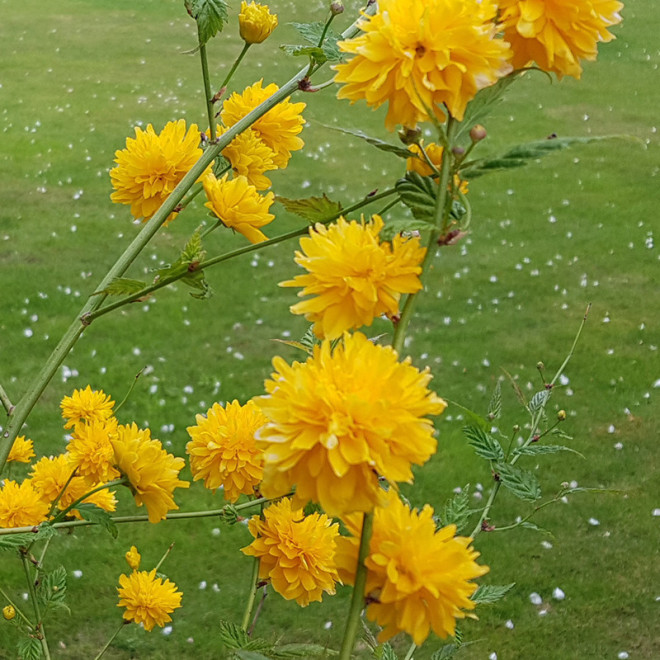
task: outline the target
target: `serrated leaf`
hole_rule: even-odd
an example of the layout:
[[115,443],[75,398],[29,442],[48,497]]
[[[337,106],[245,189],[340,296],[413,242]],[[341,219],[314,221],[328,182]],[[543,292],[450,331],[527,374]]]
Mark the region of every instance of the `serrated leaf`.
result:
[[41,642],[37,639],[33,637],[28,637],[20,641],[18,645],[18,652],[20,660],[39,660],[42,656],[42,651]]
[[499,418],[501,414],[502,405],[501,388],[501,380],[498,380],[496,384],[495,388],[490,400],[488,408],[488,419],[493,420]]
[[41,577],[38,589],[38,596],[43,605],[47,607],[61,607],[68,609],[64,603],[67,588],[66,581],[67,577],[65,568],[61,566],[57,568]]
[[222,644],[228,649],[239,649],[243,648],[249,643],[250,639],[246,632],[239,626],[227,621],[221,620],[219,627],[219,637]]
[[181,262],[190,263],[202,261],[206,253],[203,248],[201,239],[200,228],[197,228],[188,240],[181,253],[180,258]]
[[498,440],[483,429],[477,426],[466,426],[463,430],[464,435],[468,438],[469,443],[474,449],[476,454],[481,457],[491,461],[499,461],[504,460],[504,452]]
[[114,278],[104,290],[94,292],[92,295],[130,295],[139,292],[147,286],[147,283],[143,281],[129,278]]
[[551,434],[570,441],[574,440],[574,437],[568,434],[559,428],[556,428],[551,431]]
[[577,451],[569,447],[558,445],[547,445],[535,443],[527,446],[518,448],[514,450],[513,454],[534,456],[558,453],[564,451],[570,452],[578,455],[584,459],[584,455]]
[[401,233],[414,231],[421,232],[432,230],[434,226],[426,222],[413,219],[400,219],[398,220],[388,220],[379,235],[382,240],[392,241],[394,237]]
[[322,124],[326,128],[358,138],[365,141],[369,144],[384,152],[391,153],[405,159],[414,157],[413,153],[403,146],[387,142],[378,138],[372,137],[360,130],[353,130],[340,127]]
[[459,648],[455,643],[451,643],[444,645],[438,650],[433,653],[430,660],[447,660],[454,657]]
[[469,503],[469,486],[466,486],[461,492],[456,494],[446,502],[442,510],[441,515],[442,526],[446,526],[452,524],[456,525],[458,533],[462,530],[468,522],[470,514]]
[[32,534],[18,534],[4,535],[0,536],[0,550],[18,550],[19,548],[28,546],[37,539],[37,533]]
[[539,411],[543,407],[544,407],[551,394],[551,390],[547,389],[546,390],[542,390],[534,394],[527,407],[529,411],[532,415]]
[[324,51],[321,47],[285,44],[280,46],[280,49],[286,54],[290,56],[304,56],[312,58],[317,65],[324,64],[327,60]]
[[185,5],[188,12],[196,21],[199,28],[199,38],[202,45],[206,44],[210,39],[223,29],[225,23],[228,19],[227,5],[224,0],[185,0]]
[[525,407],[527,407],[527,403],[525,395],[520,387],[511,374],[504,369],[501,369],[504,373],[509,381],[519,402]]
[[399,660],[397,655],[389,643],[386,643],[374,649],[373,656],[379,660]]
[[480,585],[471,597],[471,600],[476,603],[483,604],[487,604],[496,602],[502,599],[515,585],[515,582],[507,585]]
[[424,177],[416,172],[408,172],[404,178],[397,181],[395,186],[402,202],[409,207],[414,217],[417,219],[425,222],[434,223],[435,218],[436,192],[436,186],[431,177]]
[[98,524],[109,532],[113,538],[117,538],[118,532],[117,526],[108,512],[91,503],[81,503],[76,505],[76,509],[83,519],[93,523]]
[[500,483],[517,497],[525,501],[534,502],[541,498],[541,490],[538,480],[535,475],[530,472],[506,463],[497,463],[493,468],[499,476]]
[[[330,29],[325,30],[325,24],[323,22],[301,23],[292,22],[291,24],[308,43],[322,49],[326,61],[338,61],[342,59],[342,54],[336,43],[343,38]],[[320,41],[323,36],[323,42]]]
[[322,222],[341,215],[342,209],[342,205],[338,202],[332,200],[324,194],[320,197],[313,197],[302,199],[291,199],[279,196],[274,199],[283,205],[286,210],[303,218],[311,223]]
[[621,139],[626,136],[591,136],[587,137],[550,138],[543,140],[535,141],[518,145],[510,149],[502,155],[491,158],[473,161],[460,171],[460,177],[467,179],[473,179],[488,173],[501,170],[521,167],[532,161],[560,150],[568,148],[578,144],[587,144],[593,142],[614,139]]

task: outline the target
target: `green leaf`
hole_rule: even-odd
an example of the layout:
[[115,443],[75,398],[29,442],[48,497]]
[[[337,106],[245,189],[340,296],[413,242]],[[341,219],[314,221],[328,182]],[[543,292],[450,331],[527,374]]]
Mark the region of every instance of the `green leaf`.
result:
[[455,524],[459,533],[464,528],[468,521],[471,512],[469,508],[469,485],[466,485],[461,492],[456,494],[449,500],[445,504],[440,515],[443,526]]
[[380,239],[390,241],[397,235],[406,232],[411,232],[416,231],[420,232],[432,230],[434,226],[426,222],[413,219],[388,220],[380,233]]
[[228,621],[220,620],[219,633],[220,642],[228,649],[239,649],[243,648],[249,643],[250,639],[246,632],[239,626]]
[[296,200],[278,196],[274,200],[283,205],[286,210],[299,216],[312,223],[329,221],[329,219],[340,216],[342,211],[342,205],[328,198],[324,193],[322,197],[313,197]]
[[280,46],[281,50],[290,56],[306,56],[312,58],[317,65],[324,64],[327,60],[326,56],[322,48],[315,46],[289,45],[285,44]]
[[139,292],[147,286],[146,282],[139,280],[127,278],[114,278],[106,288],[100,291],[97,291],[90,295],[130,295]]
[[206,44],[210,39],[223,29],[225,23],[228,19],[227,5],[224,0],[184,0],[187,11],[197,22],[199,29],[199,38],[202,45]]
[[39,660],[42,656],[42,651],[41,642],[37,639],[33,637],[28,637],[20,641],[18,645],[18,652],[20,660]]
[[435,218],[436,192],[436,186],[431,177],[424,177],[416,172],[408,172],[404,179],[400,179],[395,186],[400,196],[402,202],[409,207],[414,217],[419,220],[431,223],[434,223]]
[[489,420],[493,420],[499,418],[501,414],[502,405],[501,388],[501,382],[499,379],[497,382],[489,403],[487,416]]
[[546,389],[538,392],[534,394],[527,407],[529,412],[533,415],[546,405],[552,390]]
[[549,138],[544,140],[535,141],[518,145],[501,155],[496,157],[472,161],[463,168],[460,173],[461,177],[467,179],[473,179],[491,172],[524,166],[529,162],[563,149],[571,147],[577,144],[587,144],[593,142],[614,139],[622,139],[626,136],[592,136],[586,137]]
[[67,588],[66,581],[66,570],[62,565],[41,578],[38,588],[38,595],[41,603],[47,607],[58,607],[68,609],[64,602]]
[[433,653],[430,660],[447,660],[454,657],[454,656],[459,649],[459,646],[453,643],[443,645],[439,650],[438,650]]
[[497,461],[504,460],[504,453],[502,448],[497,439],[480,427],[471,425],[464,427],[463,432],[468,439],[470,445],[474,448],[477,455],[491,461]]
[[269,657],[275,660],[291,658],[301,658],[324,657],[331,655],[338,655],[337,652],[328,648],[317,644],[294,643],[272,647],[269,653]]
[[567,451],[576,454],[583,458],[585,458],[583,454],[569,447],[558,445],[546,445],[535,443],[514,450],[513,454],[533,456],[560,453],[558,452]]
[[18,534],[4,535],[0,536],[0,550],[18,550],[19,548],[28,546],[37,539],[37,533],[29,534],[24,533],[22,534]]
[[118,532],[117,526],[108,512],[91,503],[79,503],[75,508],[80,514],[83,519],[101,526],[109,532],[113,538],[117,538]]
[[386,643],[379,646],[375,649],[373,653],[374,657],[378,660],[399,660],[397,655],[389,643]]
[[499,585],[480,585],[471,597],[471,600],[476,603],[483,604],[487,604],[494,603],[502,599],[515,585],[515,583],[510,583],[512,584],[497,586]]
[[550,531],[546,529],[541,527],[534,523],[529,521],[520,522],[520,526],[529,529],[543,533],[554,538],[554,535]]
[[198,227],[188,240],[177,260],[169,266],[158,270],[156,279],[160,280],[168,278],[177,277],[186,285],[200,292],[201,293],[191,293],[191,296],[198,299],[204,299],[210,297],[212,292],[206,280],[204,271],[197,268],[203,260],[207,252],[202,248],[201,232],[201,227]]
[[325,27],[324,22],[300,23],[292,22],[291,24],[301,35],[307,42],[313,46],[320,46],[323,52],[326,61],[340,61],[342,58],[342,54],[338,47],[337,42],[343,38],[331,29],[326,30],[322,44],[321,41]]
[[351,130],[340,127],[323,124],[322,125],[326,128],[358,138],[364,141],[382,151],[394,154],[402,158],[407,159],[415,156],[406,147],[399,145],[390,143],[371,136],[359,130]]
[[499,481],[513,494],[517,497],[523,500],[533,502],[541,498],[541,490],[538,480],[535,475],[530,472],[511,465],[506,463],[496,463],[494,469],[499,476]]

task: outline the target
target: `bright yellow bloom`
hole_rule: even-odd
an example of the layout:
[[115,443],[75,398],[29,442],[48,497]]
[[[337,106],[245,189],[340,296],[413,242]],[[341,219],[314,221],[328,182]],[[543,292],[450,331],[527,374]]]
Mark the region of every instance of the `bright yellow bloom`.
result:
[[139,572],[133,571],[129,576],[122,574],[119,578],[120,585],[117,589],[120,598],[118,606],[126,608],[122,618],[128,621],[133,621],[138,624],[142,623],[146,630],[151,631],[157,625],[161,627],[173,619],[168,615],[181,606],[182,592],[177,591],[176,585],[167,579],[157,578],[155,569],[150,572],[143,571]]
[[501,21],[504,32],[504,39],[510,43],[513,53],[512,63],[515,68],[521,68],[533,62],[544,71],[555,72],[559,78],[566,74],[579,79],[582,71],[580,60],[595,60],[597,56],[597,44],[615,39],[608,29],[622,20],[619,12],[624,4],[615,0],[500,0]]
[[207,412],[206,416],[196,415],[197,425],[186,428],[192,440],[186,445],[186,450],[190,457],[190,467],[195,481],[203,478],[205,487],[211,490],[223,487],[225,500],[236,502],[241,494],[252,494],[263,477],[263,459],[261,449],[256,446],[255,433],[267,420],[254,402],[249,401],[243,407],[235,399],[224,408],[217,402]]
[[3,615],[4,619],[9,621],[15,618],[16,613],[15,608],[11,605],[6,605],[2,610]]
[[15,439],[9,454],[7,458],[7,462],[14,462],[29,463],[31,459],[35,456],[33,445],[33,441],[30,439],[25,440],[25,436],[17,436]]
[[228,173],[218,180],[213,174],[209,174],[203,181],[204,189],[208,200],[205,204],[222,222],[226,226],[242,234],[252,243],[258,243],[268,239],[259,228],[268,224],[274,219],[274,215],[267,212],[274,201],[274,194],[270,192],[263,196],[258,193],[256,188],[242,175],[228,181]]
[[[253,124],[251,128],[264,143],[272,149],[275,154],[273,158],[275,165],[282,169],[286,167],[293,151],[299,150],[304,146],[304,142],[297,136],[302,130],[305,121],[301,115],[306,103],[292,103],[287,99],[270,110]],[[232,126],[256,107],[275,93],[280,88],[273,82],[263,89],[261,80],[244,90],[241,94],[235,92],[224,102],[221,117],[224,126]]]
[[[265,176],[264,172],[277,169],[273,159],[275,155],[272,149],[251,129],[247,129],[235,137],[226,148],[222,151],[222,155],[229,161],[235,174],[244,176],[257,190],[264,190],[271,187],[271,180]],[[226,128],[219,126],[217,132],[220,135],[225,132]]]
[[141,556],[136,547],[137,546],[131,546],[130,550],[125,554],[125,558],[129,566],[133,571],[137,571],[139,569],[141,561]]
[[[406,159],[406,167],[407,171],[412,171],[424,176],[432,176],[434,173],[431,167],[423,156],[417,144],[411,144],[408,149],[419,156]],[[440,171],[442,164],[443,147],[434,143],[430,143],[422,146],[432,164]],[[468,191],[468,181],[462,181],[458,175],[454,175],[454,187],[465,195]]]
[[49,505],[41,500],[38,492],[34,487],[30,479],[25,479],[20,485],[16,482],[11,480],[5,480],[3,485],[0,489],[0,528],[11,528],[27,526],[35,526],[46,520],[49,510]]
[[409,358],[400,363],[394,349],[373,344],[361,333],[344,335],[343,341],[332,350],[330,341],[324,341],[306,362],[289,365],[279,356],[273,360],[275,372],[265,384],[268,395],[255,399],[269,421],[257,434],[257,444],[264,449],[264,479],[260,490],[269,498],[283,495],[296,484],[296,502],[318,501],[331,516],[354,511],[370,511],[380,500],[383,493],[379,483],[379,476],[391,482],[412,481],[411,463],[422,464],[435,452],[437,443],[433,435],[433,424],[425,415],[440,415],[447,404],[426,387],[432,378],[428,370],[421,372],[411,365]]
[[[59,510],[63,510],[87,493],[95,489],[100,484],[81,476],[71,477],[74,469],[69,454],[65,453],[54,457],[44,457],[34,464],[31,471],[31,475],[33,486],[39,493],[42,500],[50,504],[60,495],[57,506]],[[83,503],[92,503],[107,511],[115,511],[117,502],[113,491],[105,489],[93,494],[84,500]],[[81,517],[78,511],[74,509],[68,513],[77,518]]]
[[270,579],[273,588],[287,600],[294,600],[304,608],[312,601],[321,601],[323,592],[334,594],[338,576],[334,560],[335,540],[338,535],[338,523],[333,524],[326,514],[315,513],[306,517],[301,509],[292,510],[291,499],[284,499],[264,510],[263,519],[254,515],[249,522],[249,529],[255,539],[250,545],[242,549],[243,554],[259,557],[259,578]]
[[384,225],[380,216],[374,215],[370,222],[346,221],[343,217],[329,227],[319,223],[309,230],[309,237],[300,238],[301,252],[297,250],[295,261],[309,272],[279,284],[285,287],[303,287],[298,296],[314,296],[290,307],[292,313],[305,315],[306,319],[314,323],[314,330],[317,336],[328,339],[340,337],[344,331],[371,325],[374,318],[384,314],[390,317],[398,314],[401,294],[418,292],[422,287],[419,277],[426,249],[421,247],[418,238],[407,239],[397,235],[392,243],[380,242],[379,234]]
[[[475,561],[479,554],[470,547],[471,538],[455,536],[456,528],[453,524],[437,530],[431,506],[426,505],[421,512],[402,503],[394,491],[390,490],[385,505],[375,510],[372,534],[369,551],[365,564],[368,570],[365,594],[368,600],[367,617],[384,627],[378,638],[382,643],[400,632],[407,632],[418,646],[424,642],[431,630],[441,638],[455,635],[456,620],[466,616],[465,611],[475,609],[475,604],[470,598],[478,586],[471,581],[488,572],[488,567],[479,565]],[[362,520],[358,514],[344,520],[353,537],[340,537],[337,542],[337,562],[341,579],[350,585],[354,582]]]
[[268,6],[250,2],[249,6],[246,1],[242,0],[241,5],[241,10],[239,16],[239,32],[242,39],[248,44],[262,43],[272,32],[278,24],[277,15],[271,14]]
[[96,390],[92,391],[89,385],[83,390],[76,389],[71,396],[65,396],[62,400],[60,405],[62,412],[62,417],[67,420],[63,428],[68,429],[81,422],[103,421],[111,417],[113,414],[114,401],[101,390]]
[[128,479],[138,506],[146,505],[150,523],[156,523],[165,518],[168,510],[179,509],[173,498],[175,488],[188,488],[190,483],[178,479],[179,473],[186,463],[183,458],[175,457],[164,450],[160,441],[152,438],[148,429],[140,430],[135,424],[119,426],[116,434],[111,441],[114,450],[115,464]]
[[[115,192],[110,195],[113,202],[130,205],[132,215],[136,218],[142,218],[146,221],[151,218],[176,186],[203,154],[200,144],[200,132],[196,124],[192,124],[186,132],[186,121],[182,119],[167,123],[161,132],[157,135],[150,123],[145,130],[135,127],[135,138],[126,138],[126,148],[115,152],[117,166],[109,172]],[[171,213],[166,222],[172,220],[176,213]],[[203,175],[211,171],[210,166]]]
[[71,469],[77,468],[79,476],[83,476],[96,483],[103,483],[117,478],[119,474],[113,465],[113,450],[110,440],[117,430],[117,420],[113,417],[102,421],[96,420],[86,423],[77,423],[67,447],[67,451]]
[[376,108],[387,102],[388,111],[385,123],[388,130],[393,130],[398,123],[412,128],[420,121],[428,119],[427,109],[444,122],[446,108],[453,117],[461,120],[467,104],[481,88],[492,84],[511,69],[507,61],[509,45],[497,37],[493,20],[496,10],[494,3],[468,0],[379,0],[377,13],[360,21],[363,32],[352,40],[339,42],[340,49],[355,56],[347,62],[336,65],[336,82],[344,84],[337,96],[355,102],[363,98],[368,105]]

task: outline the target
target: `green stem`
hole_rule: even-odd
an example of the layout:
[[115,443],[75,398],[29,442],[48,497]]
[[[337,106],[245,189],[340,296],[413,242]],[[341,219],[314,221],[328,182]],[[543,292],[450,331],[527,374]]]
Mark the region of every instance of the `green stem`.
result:
[[221,94],[224,93],[224,89],[226,88],[234,74],[239,65],[247,52],[251,44],[245,43],[240,53],[235,61],[226,77],[221,86]]
[[253,557],[251,580],[250,586],[250,590],[241,626],[242,630],[247,632],[257,593],[259,580],[259,573],[260,561],[258,557]]
[[206,107],[209,125],[209,132],[210,140],[214,141],[216,137],[216,130],[214,112],[214,97],[211,86],[206,47],[201,37],[201,28],[199,22],[197,23],[198,33],[198,39],[205,95]]
[[[308,233],[310,226],[292,231],[262,242],[248,245],[206,260],[197,265],[197,270],[202,270],[245,254],[265,248]],[[101,308],[88,315],[88,323],[127,304],[129,304],[173,283],[185,276],[186,272],[161,279],[149,286]],[[319,222],[324,225],[336,220],[341,216],[351,213],[371,203],[397,193],[396,189],[389,189],[381,193],[365,197],[359,202]],[[210,232],[214,227],[205,232],[202,236]]]
[[360,627],[361,613],[364,606],[367,571],[365,561],[368,555],[373,523],[373,513],[364,513],[354,585],[351,600],[348,619],[345,630],[339,660],[349,660],[356,641],[357,634]]
[[[219,509],[197,511],[187,512],[169,513],[164,520],[180,520],[222,516],[228,511],[229,507],[224,507]],[[56,529],[63,529],[93,525],[97,523],[84,520],[70,520],[72,521],[54,522],[51,526]],[[34,526],[23,526],[25,527],[7,528],[0,528],[0,536],[9,535],[35,533],[39,530]],[[120,524],[124,523],[145,522],[149,520],[148,515],[134,515],[132,516],[121,516],[110,518],[115,523]],[[259,498],[259,499],[233,506],[232,509],[238,511],[244,510],[260,504],[275,501],[267,498]]]
[[50,660],[50,654],[42,619],[34,582],[30,575],[28,558],[26,553],[21,552],[21,557],[25,574],[30,599],[32,603],[36,621],[34,628],[35,634],[40,642],[43,656],[46,660]]
[[4,388],[0,384],[0,401],[5,409],[8,416],[12,414],[14,407],[11,402]]
[[174,546],[174,542],[173,544],[172,542],[161,558],[155,568],[156,574],[167,557],[170,553]]
[[416,649],[417,649],[417,645],[413,642],[410,647],[404,659],[405,660],[411,660]]
[[34,630],[34,626],[32,623],[22,611],[11,599],[5,591],[0,587],[0,593],[4,598],[8,604],[12,606],[17,614],[24,620],[31,630]]
[[95,657],[94,660],[100,660],[112,643],[119,633],[123,628],[127,622],[123,621],[119,628],[116,630],[101,650]]
[[144,367],[138,371],[133,380],[126,394],[122,400],[114,409],[113,415],[116,417],[118,412],[123,406],[129,398],[138,380],[146,367]]

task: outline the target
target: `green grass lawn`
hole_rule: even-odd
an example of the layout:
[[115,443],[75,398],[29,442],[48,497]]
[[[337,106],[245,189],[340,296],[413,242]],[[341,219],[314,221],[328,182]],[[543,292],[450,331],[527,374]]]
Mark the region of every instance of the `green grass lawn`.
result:
[[[484,414],[494,386],[507,370],[527,395],[542,387],[537,361],[553,374],[567,353],[589,302],[592,306],[581,341],[549,408],[569,412],[563,427],[585,459],[571,453],[544,459],[539,474],[545,494],[552,495],[564,481],[613,490],[612,494],[580,495],[540,512],[535,521],[554,536],[521,529],[508,534],[481,534],[475,543],[490,571],[484,582],[517,585],[504,601],[479,609],[479,621],[465,623],[463,658],[615,658],[624,650],[634,659],[660,658],[660,516],[660,478],[656,462],[660,407],[657,211],[660,153],[657,130],[660,13],[643,0],[628,0],[615,41],[602,47],[598,63],[586,65],[583,79],[550,83],[543,74],[531,74],[513,86],[488,123],[483,152],[549,136],[618,134],[639,138],[597,143],[559,153],[527,168],[476,179],[469,185],[474,217],[469,237],[435,256],[425,296],[419,301],[406,349],[417,366],[430,366],[435,390],[443,397]],[[137,232],[127,208],[111,204],[108,170],[136,124],[156,127],[180,117],[203,125],[205,113],[198,56],[184,54],[195,47],[195,30],[180,1],[60,0],[56,3],[0,1],[0,303],[0,382],[15,401],[107,270]],[[295,351],[272,340],[303,335],[307,322],[288,313],[296,292],[276,285],[296,273],[291,242],[219,266],[207,273],[215,296],[200,303],[180,285],[93,323],[69,356],[30,417],[26,431],[41,457],[65,448],[58,401],[77,387],[101,388],[120,401],[140,369],[148,367],[121,413],[121,420],[146,425],[175,453],[183,456],[188,426],[215,401],[244,400],[261,393],[274,354],[297,358]],[[139,545],[146,566],[154,564],[172,541],[176,544],[164,568],[184,593],[184,607],[175,613],[171,635],[126,628],[107,654],[107,658],[218,658],[217,625],[222,618],[240,622],[251,562],[237,551],[252,538],[244,527],[207,519],[123,526],[116,541],[97,529],[82,529],[56,539],[47,559],[52,567],[63,561],[69,572],[71,616],[59,613],[47,627],[54,658],[92,658],[121,621],[114,590],[130,544]],[[331,123],[396,140],[382,129],[383,113],[340,102],[328,91],[306,95],[305,150],[295,155],[288,170],[272,176],[275,192],[288,198],[327,194],[347,205],[374,189],[387,187],[402,173],[400,161],[322,126]],[[405,492],[414,504],[440,506],[459,485],[487,491],[493,479],[463,439],[460,409],[450,407],[438,423],[439,451]],[[338,645],[348,605],[344,591],[304,610],[270,593],[256,631],[264,637]],[[258,78],[283,83],[299,65],[278,52],[277,45],[295,39],[287,20],[321,19],[322,1],[270,3],[282,20],[272,39],[250,52],[235,84],[240,88]],[[156,238],[128,274],[137,278],[162,262],[171,262],[206,212],[199,200]],[[208,48],[217,85],[240,47],[234,15],[225,33]],[[0,564],[0,585],[20,601],[25,589],[19,563],[6,552]],[[504,382],[504,414],[497,424],[505,434],[526,420],[511,388]],[[502,494],[493,510],[493,522],[503,525],[528,512],[528,505]],[[179,498],[183,510],[221,506],[222,500],[196,484]],[[243,238],[215,232],[205,246],[210,256],[244,244]],[[0,658],[15,658],[16,633],[0,623]],[[279,207],[269,237],[303,225]],[[414,658],[427,659],[442,643],[433,637]],[[544,599],[540,607],[529,602],[534,591]],[[372,334],[389,330],[377,321]],[[134,510],[124,498],[121,511]],[[558,587],[566,598],[552,598]]]

